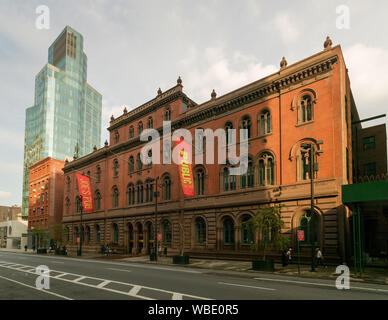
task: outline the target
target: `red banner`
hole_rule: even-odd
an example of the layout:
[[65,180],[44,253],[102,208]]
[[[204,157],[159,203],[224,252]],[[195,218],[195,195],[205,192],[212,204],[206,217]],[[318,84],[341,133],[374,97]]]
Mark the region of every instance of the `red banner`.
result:
[[93,200],[91,186],[89,177],[76,173],[76,175],[78,182],[79,194],[82,195],[82,200],[83,212],[90,212],[94,211],[93,208]]
[[178,147],[182,149],[179,153],[179,172],[182,188],[185,196],[195,196],[193,177],[191,165],[189,162],[190,157],[191,153],[191,146],[183,140],[179,142],[178,143]]
[[305,241],[304,234],[304,230],[298,230],[298,241]]

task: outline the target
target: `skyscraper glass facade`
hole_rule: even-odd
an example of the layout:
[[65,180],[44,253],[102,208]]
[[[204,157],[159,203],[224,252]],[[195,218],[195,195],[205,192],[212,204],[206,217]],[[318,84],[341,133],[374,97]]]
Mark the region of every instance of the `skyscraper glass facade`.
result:
[[87,83],[87,58],[83,50],[83,36],[68,25],[49,48],[48,62],[35,78],[35,96],[34,105],[26,110],[24,160],[22,213],[25,218],[28,214],[29,180],[29,167],[33,164],[48,156],[60,160],[73,157],[75,153],[80,157],[92,152],[95,144],[99,148],[101,133],[101,122],[102,96]]

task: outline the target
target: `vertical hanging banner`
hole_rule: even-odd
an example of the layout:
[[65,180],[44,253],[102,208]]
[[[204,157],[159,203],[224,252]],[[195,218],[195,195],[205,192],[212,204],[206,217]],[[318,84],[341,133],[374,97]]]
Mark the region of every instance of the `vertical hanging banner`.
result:
[[79,194],[82,195],[82,200],[83,212],[90,212],[94,211],[93,208],[93,200],[91,186],[89,177],[76,173],[77,180],[78,182]]
[[179,171],[180,179],[183,191],[185,196],[190,197],[196,196],[195,195],[193,177],[191,164],[189,162],[190,157],[191,153],[191,147],[188,143],[183,140],[178,141],[178,146],[180,150],[179,153]]

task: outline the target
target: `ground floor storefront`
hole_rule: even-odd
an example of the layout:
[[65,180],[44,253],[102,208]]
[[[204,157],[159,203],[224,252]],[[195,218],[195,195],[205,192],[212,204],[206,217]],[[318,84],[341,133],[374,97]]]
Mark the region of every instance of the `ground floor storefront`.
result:
[[[309,198],[288,200],[261,204],[245,204],[240,203],[233,205],[226,203],[222,206],[204,206],[199,201],[191,200],[186,201],[185,205],[179,204],[175,206],[159,204],[157,216],[152,205],[144,208],[145,213],[134,213],[130,208],[96,214],[83,214],[81,226],[79,215],[68,216],[63,221],[66,228],[66,240],[68,250],[76,252],[82,240],[82,252],[101,252],[101,246],[108,246],[118,253],[132,255],[149,255],[155,244],[155,233],[154,226],[157,225],[158,245],[163,252],[167,250],[168,256],[184,252],[194,257],[248,260],[261,255],[261,251],[252,249],[252,245],[257,242],[257,235],[252,234],[244,223],[257,214],[260,207],[270,205],[281,205],[281,216],[284,222],[283,234],[290,240],[291,247],[296,258],[298,244],[297,237],[297,230],[304,230],[305,240],[299,242],[301,260],[306,263],[312,260],[312,247],[321,249],[327,261],[333,263],[340,263],[345,261],[348,254],[346,241],[347,209],[340,204],[338,196],[317,196],[314,202],[314,213],[310,212],[310,202]],[[281,255],[281,250],[274,250],[270,254],[278,260]]]

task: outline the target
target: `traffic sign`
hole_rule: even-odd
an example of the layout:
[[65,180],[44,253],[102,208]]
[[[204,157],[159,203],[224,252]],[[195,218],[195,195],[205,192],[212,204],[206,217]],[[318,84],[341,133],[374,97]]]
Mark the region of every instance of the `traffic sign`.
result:
[[298,241],[305,241],[305,239],[304,230],[298,230]]

